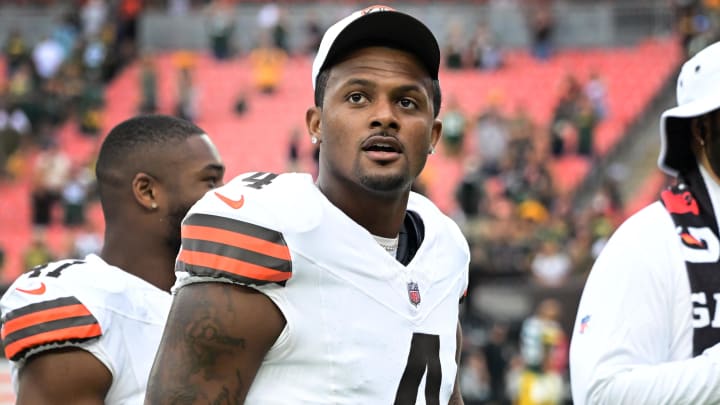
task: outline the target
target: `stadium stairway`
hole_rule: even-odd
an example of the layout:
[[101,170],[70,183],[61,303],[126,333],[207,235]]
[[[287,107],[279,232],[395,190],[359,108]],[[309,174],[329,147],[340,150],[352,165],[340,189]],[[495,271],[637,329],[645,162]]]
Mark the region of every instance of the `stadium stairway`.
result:
[[[466,114],[474,119],[490,101],[499,100],[505,113],[511,113],[522,104],[541,126],[549,123],[557,99],[558,85],[563,76],[571,72],[583,83],[592,71],[598,71],[607,84],[609,116],[596,130],[595,146],[600,157],[606,155],[624,134],[627,127],[641,112],[680,61],[680,50],[675,40],[648,40],[628,49],[571,50],[560,52],[547,62],[536,61],[523,50],[507,52],[505,68],[495,72],[441,70],[441,81],[445,99],[456,97]],[[311,61],[305,57],[289,57],[282,82],[274,94],[261,94],[252,87],[252,69],[246,57],[225,61],[216,61],[206,54],[194,54],[194,83],[197,89],[199,113],[197,123],[208,132],[218,146],[227,166],[226,180],[245,171],[285,171],[287,166],[287,147],[291,132],[297,128],[306,135],[304,120],[306,109],[313,103],[310,76]],[[19,256],[31,239],[28,178],[16,183],[0,185],[0,242],[8,253],[5,281],[10,280],[22,271]],[[139,67],[137,63],[126,68],[106,89],[106,106],[101,133],[105,134],[115,125],[136,113],[139,102]],[[449,157],[441,151],[428,159],[424,177],[429,185],[428,194],[444,212],[451,213],[455,210],[454,191],[464,169],[462,159]],[[551,170],[559,192],[570,193],[587,174],[591,164],[585,159],[571,154],[551,162]],[[173,114],[176,95],[177,54],[157,55],[159,82],[159,112]],[[75,124],[69,121],[59,131],[61,145],[76,162],[91,162],[103,137],[85,137],[79,134]],[[53,225],[48,236],[52,248],[60,252],[65,242],[61,226]],[[308,138],[301,146],[304,169],[312,170],[311,146]],[[249,109],[242,115],[235,114],[233,107],[240,93],[246,95]],[[94,206],[91,217],[101,223],[99,210]],[[468,132],[468,150],[473,148],[472,136]]]

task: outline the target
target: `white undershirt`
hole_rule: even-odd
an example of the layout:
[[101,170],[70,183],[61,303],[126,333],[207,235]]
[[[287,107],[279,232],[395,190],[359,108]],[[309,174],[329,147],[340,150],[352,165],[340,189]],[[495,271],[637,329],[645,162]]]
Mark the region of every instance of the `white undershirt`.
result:
[[378,244],[385,249],[388,253],[394,257],[396,257],[399,243],[399,235],[394,238],[387,238],[373,235]]

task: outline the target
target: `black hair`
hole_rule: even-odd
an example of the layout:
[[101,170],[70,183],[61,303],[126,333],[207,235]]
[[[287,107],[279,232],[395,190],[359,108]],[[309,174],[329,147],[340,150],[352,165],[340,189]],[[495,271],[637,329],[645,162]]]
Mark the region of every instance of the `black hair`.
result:
[[[190,137],[204,134],[205,131],[189,121],[170,116],[160,115],[143,115],[128,119],[114,127],[109,133],[101,146],[95,168],[97,181],[101,199],[103,195],[103,186],[118,180],[117,173],[131,167],[141,171],[146,162],[141,159],[150,150],[181,142]],[[147,159],[148,164],[152,164],[151,159]]]
[[[345,55],[348,55],[351,51],[365,47],[372,46],[372,43],[363,43],[355,46],[338,55],[332,60],[326,60],[325,67],[317,74],[314,95],[314,100],[315,106],[322,108],[327,84],[332,66]],[[433,111],[434,118],[438,117],[442,102],[442,97],[440,85],[438,79],[432,79],[431,84]],[[392,44],[383,44],[380,46],[393,47]],[[397,49],[403,50],[402,48],[398,47]]]

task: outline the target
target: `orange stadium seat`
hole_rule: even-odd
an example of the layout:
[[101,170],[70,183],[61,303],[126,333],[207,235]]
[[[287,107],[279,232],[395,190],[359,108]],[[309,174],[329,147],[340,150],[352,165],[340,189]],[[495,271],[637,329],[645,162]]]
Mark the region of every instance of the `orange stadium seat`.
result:
[[[609,117],[597,129],[595,143],[598,154],[602,157],[613,149],[632,120],[638,117],[677,66],[681,57],[676,41],[670,39],[648,41],[626,49],[567,50],[544,62],[538,62],[523,50],[509,51],[506,56],[506,66],[497,72],[465,71],[442,71],[440,77],[446,99],[452,94],[473,121],[492,98],[498,97],[504,111],[512,112],[522,103],[541,126],[549,123],[557,99],[558,83],[566,73],[572,72],[583,82],[593,70],[599,71],[608,84]],[[288,60],[281,85],[274,95],[261,94],[252,88],[250,64],[243,58],[219,62],[204,54],[197,54],[193,78],[199,93],[199,113],[198,124],[209,132],[220,150],[228,167],[226,180],[243,171],[282,171],[286,169],[287,143],[292,130],[299,127],[305,134],[304,122],[305,112],[312,102],[312,91],[309,78],[311,61],[304,57],[293,57]],[[21,270],[19,255],[30,238],[29,185],[23,182],[1,185],[0,216],[0,242],[9,253],[5,280],[13,279]],[[128,67],[107,86],[106,93],[107,106],[104,113],[103,134],[119,122],[135,114],[139,99],[139,68],[137,63]],[[446,212],[455,211],[454,190],[463,172],[461,162],[438,153],[430,157],[427,169],[430,197]],[[567,156],[552,163],[552,172],[560,191],[571,192],[587,174],[591,164],[586,160],[575,156]],[[159,112],[172,114],[176,88],[176,68],[171,54],[158,55],[159,87]],[[66,123],[60,130],[61,145],[78,161],[92,159],[102,138],[94,139],[81,136],[74,123]],[[247,93],[249,109],[243,116],[235,114],[232,107],[240,92]],[[302,146],[302,153],[309,157],[311,146],[308,139]],[[53,245],[59,247],[61,242],[53,239]]]
[[590,163],[588,159],[577,155],[566,155],[553,160],[550,165],[550,169],[556,189],[562,195],[572,191],[581,181],[587,174],[590,168]]

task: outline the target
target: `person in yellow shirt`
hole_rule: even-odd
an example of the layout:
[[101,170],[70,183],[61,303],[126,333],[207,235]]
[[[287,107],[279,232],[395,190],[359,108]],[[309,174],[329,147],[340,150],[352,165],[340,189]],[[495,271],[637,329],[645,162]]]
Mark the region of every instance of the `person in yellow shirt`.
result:
[[262,93],[271,94],[276,90],[281,80],[284,68],[287,58],[287,53],[283,50],[273,45],[267,32],[263,32],[260,38],[259,46],[252,51],[249,56],[253,70],[253,79],[256,86]]

